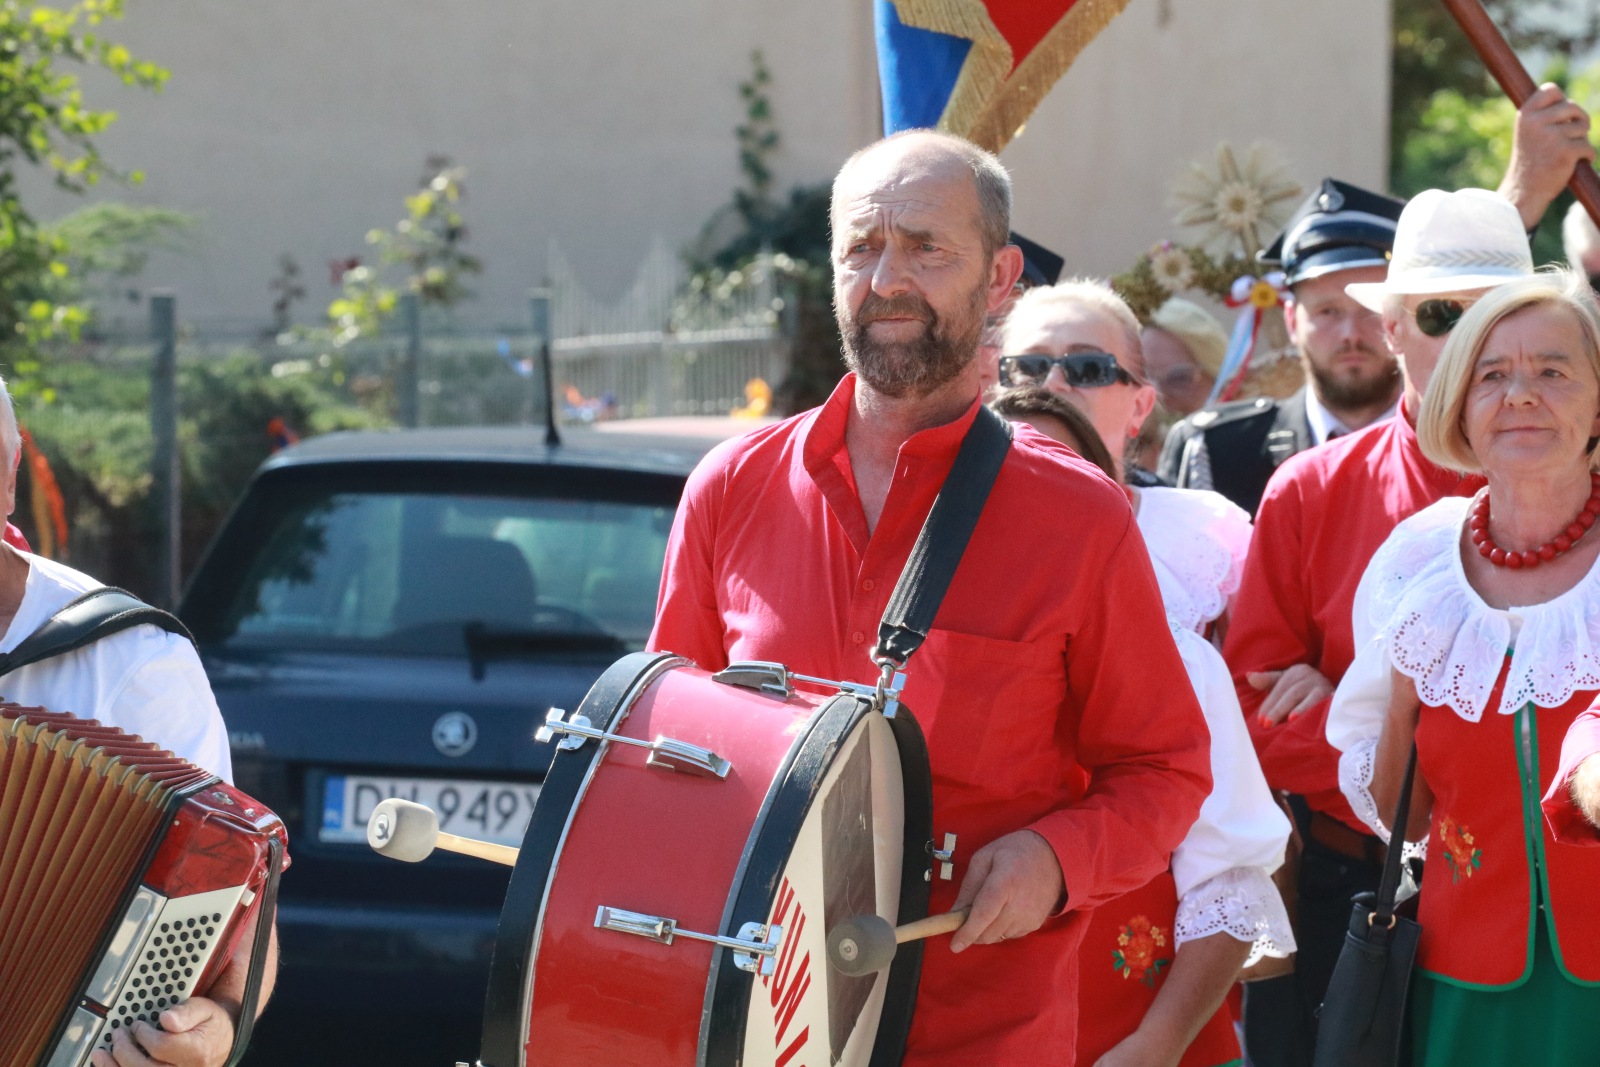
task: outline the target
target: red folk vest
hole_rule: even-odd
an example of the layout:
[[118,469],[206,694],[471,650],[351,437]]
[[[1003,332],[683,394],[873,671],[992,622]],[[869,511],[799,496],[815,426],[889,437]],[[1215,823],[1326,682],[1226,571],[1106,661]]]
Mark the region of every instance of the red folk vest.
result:
[[[1173,928],[1177,905],[1175,884],[1169,869],[1139,889],[1123,895],[1094,910],[1080,952],[1078,1064],[1091,1065],[1136,1029],[1158,994],[1176,952]],[[1180,1061],[1180,1067],[1214,1067],[1239,1061],[1241,1053],[1226,1002],[1198,1033]]]
[[1506,675],[1503,669],[1479,722],[1468,722],[1450,708],[1423,707],[1416,735],[1420,772],[1435,794],[1418,915],[1422,928],[1417,965],[1430,974],[1470,986],[1505,987],[1521,983],[1530,973],[1535,922],[1545,921],[1563,974],[1580,982],[1600,985],[1600,911],[1594,904],[1594,888],[1600,885],[1600,850],[1555,842],[1542,818],[1540,801],[1558,768],[1562,740],[1573,720],[1597,698],[1595,691],[1579,692],[1559,708],[1536,708],[1530,703],[1511,716],[1496,713]]

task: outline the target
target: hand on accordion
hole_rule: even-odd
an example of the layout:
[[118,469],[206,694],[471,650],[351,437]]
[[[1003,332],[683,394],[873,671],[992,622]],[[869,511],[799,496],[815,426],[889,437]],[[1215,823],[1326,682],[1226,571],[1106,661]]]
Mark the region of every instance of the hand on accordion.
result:
[[[237,953],[210,990],[211,997],[193,997],[161,1013],[159,1029],[141,1021],[115,1033],[111,1053],[96,1051],[92,1057],[93,1067],[223,1067],[231,1053],[241,998],[249,969],[248,950]],[[258,1004],[265,1006],[275,978],[277,959],[277,936],[274,928],[269,943]]]

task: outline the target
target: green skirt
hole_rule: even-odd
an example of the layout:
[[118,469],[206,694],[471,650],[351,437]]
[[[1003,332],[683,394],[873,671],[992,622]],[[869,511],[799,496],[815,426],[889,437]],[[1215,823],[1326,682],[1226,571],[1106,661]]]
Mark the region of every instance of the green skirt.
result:
[[1600,1064],[1600,1039],[1596,1036],[1595,1020],[1600,1018],[1600,987],[1579,985],[1561,974],[1550,945],[1546,925],[1541,914],[1536,933],[1532,971],[1526,983],[1504,990],[1468,989],[1418,972],[1413,978],[1412,997],[1413,1067],[1575,1067]]

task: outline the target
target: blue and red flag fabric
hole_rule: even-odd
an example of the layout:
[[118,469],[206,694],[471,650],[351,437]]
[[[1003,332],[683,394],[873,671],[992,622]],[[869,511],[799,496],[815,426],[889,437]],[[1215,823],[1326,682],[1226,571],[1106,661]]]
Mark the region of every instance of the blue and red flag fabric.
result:
[[885,134],[911,128],[934,127],[963,136],[996,153],[1018,134],[1032,111],[1087,45],[1127,4],[1128,0],[875,0],[875,22]]

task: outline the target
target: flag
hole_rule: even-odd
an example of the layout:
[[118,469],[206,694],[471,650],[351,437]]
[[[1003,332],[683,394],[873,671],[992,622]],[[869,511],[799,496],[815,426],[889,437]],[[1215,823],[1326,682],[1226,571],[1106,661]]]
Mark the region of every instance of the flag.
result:
[[885,135],[909,128],[934,127],[965,137],[996,153],[1018,134],[1036,106],[1084,48],[1127,4],[1128,0],[875,0],[875,20]]
[[[30,507],[39,544],[37,554],[47,558],[63,560],[68,559],[68,531],[64,499],[47,458],[42,453],[25,427],[18,426],[29,471]],[[27,543],[24,537],[20,547],[10,536],[12,527],[8,522],[6,532],[7,542],[26,550]]]

